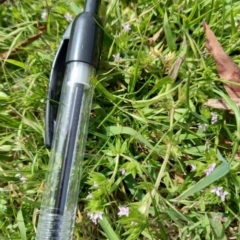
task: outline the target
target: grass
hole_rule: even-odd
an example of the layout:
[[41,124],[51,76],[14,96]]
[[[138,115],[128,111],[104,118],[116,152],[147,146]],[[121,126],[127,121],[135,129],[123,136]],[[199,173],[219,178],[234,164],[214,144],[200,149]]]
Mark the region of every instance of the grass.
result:
[[[239,34],[240,6],[237,0],[220,0],[192,1],[182,0],[172,1],[142,0],[134,1],[102,0],[101,12],[104,17],[104,36],[101,60],[97,78],[92,80],[95,88],[83,169],[74,233],[74,239],[152,239],[211,240],[240,239],[240,205],[239,192],[240,188],[239,167],[239,110],[227,96],[212,59],[204,47],[205,37],[201,23],[204,18],[216,35],[228,54],[239,64]],[[63,16],[68,12],[74,17],[83,10],[83,1],[16,1],[7,1],[0,5],[0,54],[1,58],[0,83],[0,239],[34,239],[45,175],[48,163],[49,152],[44,145],[44,119],[48,80],[52,62],[62,36],[69,23]],[[209,108],[203,105],[209,98],[224,98],[232,107],[234,114]],[[90,220],[88,214],[96,211],[103,212],[103,220],[99,220],[97,226]],[[220,185],[227,194],[224,201],[211,190]],[[118,216],[119,207],[129,208],[129,216]],[[206,176],[205,171],[212,163],[217,165],[211,174]],[[212,113],[216,113],[218,117],[216,124],[211,123]],[[125,33],[122,24],[129,24],[131,30]],[[43,11],[49,13],[45,19],[40,18]],[[115,62],[113,54],[122,58]]]

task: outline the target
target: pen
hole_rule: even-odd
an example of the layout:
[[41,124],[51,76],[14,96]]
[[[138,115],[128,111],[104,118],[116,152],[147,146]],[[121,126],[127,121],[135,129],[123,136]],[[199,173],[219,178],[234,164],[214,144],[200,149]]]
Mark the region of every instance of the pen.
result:
[[36,240],[43,240],[47,239],[55,240],[61,240],[72,239],[81,175],[81,168],[84,156],[85,144],[86,140],[93,93],[93,88],[90,82],[90,78],[95,75],[98,67],[102,38],[102,33],[101,22],[97,14],[100,6],[100,0],[87,0],[84,8],[84,12],[78,15],[73,22],[67,29],[63,36],[63,38],[54,60],[51,72],[46,109],[46,124],[45,141],[46,145],[50,150],[50,156],[38,222]]

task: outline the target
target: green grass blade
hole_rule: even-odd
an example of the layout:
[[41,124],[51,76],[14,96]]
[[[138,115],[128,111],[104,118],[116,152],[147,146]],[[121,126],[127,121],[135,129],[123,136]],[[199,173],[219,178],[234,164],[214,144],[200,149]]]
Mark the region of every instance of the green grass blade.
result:
[[238,150],[239,143],[240,139],[240,112],[238,107],[235,102],[231,99],[225,94],[223,92],[216,90],[212,90],[224,99],[231,108],[234,113],[236,121],[237,128],[236,135],[237,141],[234,141],[234,145],[233,147],[231,160],[233,160]]
[[99,223],[103,229],[108,238],[108,239],[115,240],[120,240],[120,239],[114,231],[111,226],[107,218],[103,216],[103,219],[98,221],[100,222]]
[[27,240],[26,233],[26,229],[22,213],[22,210],[20,209],[17,214],[17,222],[21,237],[21,240]]
[[171,201],[179,201],[185,199],[190,196],[200,191],[211,184],[224,176],[229,172],[230,168],[230,167],[227,161],[224,159],[219,151],[217,151],[217,154],[218,158],[222,163],[209,175],[205,177],[193,186],[182,193],[181,195]]
[[115,96],[111,93],[102,85],[100,81],[99,82],[96,78],[92,77],[94,78],[91,78],[91,82],[97,90],[101,92],[104,96],[111,100],[111,101],[116,102],[117,99],[116,96]]
[[165,12],[164,18],[164,22],[163,26],[166,39],[168,47],[171,50],[169,51],[173,51],[177,48],[176,47],[173,35],[169,24],[169,20],[167,14],[167,12]]
[[133,101],[132,104],[134,108],[142,108],[150,105],[156,103],[165,98],[171,93],[175,91],[175,90],[179,88],[179,86],[183,83],[179,83],[177,84],[167,91],[154,97],[150,99],[146,100]]
[[24,69],[26,68],[25,64],[19,61],[12,59],[7,59],[6,62],[7,62],[14,65]]

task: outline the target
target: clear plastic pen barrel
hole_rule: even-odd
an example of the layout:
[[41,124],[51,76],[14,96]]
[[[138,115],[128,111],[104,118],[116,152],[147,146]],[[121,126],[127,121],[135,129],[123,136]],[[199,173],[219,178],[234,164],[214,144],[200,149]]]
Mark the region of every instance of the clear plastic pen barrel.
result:
[[66,240],[71,239],[74,225],[79,189],[80,183],[81,169],[84,155],[85,145],[88,129],[88,125],[93,93],[93,88],[90,82],[91,76],[95,73],[95,69],[89,65],[82,62],[71,62],[66,65],[60,102],[56,124],[54,137],[50,157],[48,171],[44,188],[38,224],[38,229],[36,239],[41,240],[49,239],[54,240]]

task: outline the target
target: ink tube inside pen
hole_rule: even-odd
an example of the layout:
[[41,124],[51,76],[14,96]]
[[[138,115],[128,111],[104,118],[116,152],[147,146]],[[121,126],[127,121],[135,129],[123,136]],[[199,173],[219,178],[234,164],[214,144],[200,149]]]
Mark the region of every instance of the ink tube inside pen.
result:
[[[50,167],[51,171],[47,175],[39,220],[38,233],[42,234],[36,239],[69,239],[73,230],[76,209],[80,182],[79,177],[81,174],[81,167],[85,146],[86,136],[88,129],[89,116],[93,92],[93,88],[90,83],[91,76],[95,73],[95,69],[89,65],[82,62],[69,62],[66,67],[57,119],[58,123],[54,137],[52,149],[50,157]],[[49,225],[53,226],[50,229]]]

